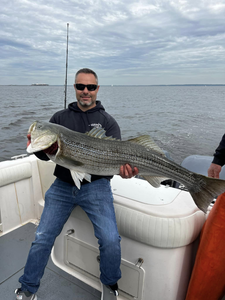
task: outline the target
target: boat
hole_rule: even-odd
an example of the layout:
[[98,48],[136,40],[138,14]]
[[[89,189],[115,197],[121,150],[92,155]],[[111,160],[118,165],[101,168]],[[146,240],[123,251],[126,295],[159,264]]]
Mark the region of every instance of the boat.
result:
[[[198,209],[187,190],[177,182],[166,182],[156,189],[143,179],[138,178],[124,179],[116,175],[111,181],[118,228],[121,238],[122,260],[121,264],[122,276],[119,282],[119,295],[118,300],[150,300],[185,300],[186,295],[199,241],[199,234],[214,204],[210,205],[206,215]],[[38,160],[35,155],[20,155],[11,160],[0,162],[0,251],[1,255],[0,266],[0,289],[1,299],[8,300],[14,299],[14,290],[19,286],[18,279],[22,274],[30,246],[44,206],[44,197],[45,193],[55,178],[53,172],[55,166],[53,162]],[[99,255],[98,244],[90,221],[85,213],[80,207],[76,207],[56,240],[52,253],[39,289],[37,293],[38,299],[50,299],[75,300],[79,299],[92,300],[101,298],[101,287],[99,277]],[[188,169],[206,175],[212,157],[196,156],[187,157],[181,164]],[[225,170],[223,170],[220,177],[225,178]]]

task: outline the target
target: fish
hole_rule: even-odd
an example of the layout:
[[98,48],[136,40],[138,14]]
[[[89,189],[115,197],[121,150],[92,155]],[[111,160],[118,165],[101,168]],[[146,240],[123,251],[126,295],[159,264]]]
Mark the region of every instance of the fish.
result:
[[76,186],[80,188],[83,178],[91,183],[91,175],[110,176],[119,174],[121,165],[128,164],[132,167],[137,167],[139,171],[139,175],[145,179],[154,187],[159,187],[161,182],[168,179],[171,179],[184,185],[191,195],[197,207],[205,213],[207,212],[207,208],[214,199],[225,191],[225,180],[212,178],[192,172],[166,157],[165,153],[154,141],[149,135],[144,135],[126,140],[119,140],[112,137],[106,136],[106,131],[102,128],[94,128],[88,132],[84,133],[77,132],[60,125],[48,122],[35,121],[30,126],[28,132],[31,138],[31,142],[27,148],[27,153],[34,153],[49,148],[52,144],[57,143],[58,148],[55,154],[47,154],[50,160],[57,164],[69,169],[72,177]]

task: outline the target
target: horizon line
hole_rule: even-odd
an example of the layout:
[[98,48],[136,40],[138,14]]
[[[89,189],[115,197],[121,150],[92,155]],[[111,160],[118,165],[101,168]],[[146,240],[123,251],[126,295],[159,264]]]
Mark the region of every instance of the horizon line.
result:
[[[108,86],[112,87],[117,86],[225,86],[225,82],[224,84],[134,84],[100,84],[100,86]],[[38,87],[55,86],[64,86],[66,85],[60,84],[49,84],[41,85],[25,84],[0,84],[0,86],[25,86]],[[73,86],[73,84],[70,84],[66,86]]]

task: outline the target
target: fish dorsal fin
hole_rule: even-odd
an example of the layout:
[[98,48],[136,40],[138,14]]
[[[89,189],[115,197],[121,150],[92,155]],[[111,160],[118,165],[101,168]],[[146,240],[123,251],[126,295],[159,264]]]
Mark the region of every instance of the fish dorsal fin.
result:
[[164,151],[157,145],[149,135],[143,135],[141,136],[127,140],[130,142],[138,144],[143,146],[147,149],[149,149],[153,150],[159,154],[163,156],[166,156]]
[[96,138],[110,140],[116,140],[116,139],[110,136],[111,137],[107,137],[105,133],[107,132],[102,128],[94,128],[90,130],[91,131],[85,133],[86,135]]

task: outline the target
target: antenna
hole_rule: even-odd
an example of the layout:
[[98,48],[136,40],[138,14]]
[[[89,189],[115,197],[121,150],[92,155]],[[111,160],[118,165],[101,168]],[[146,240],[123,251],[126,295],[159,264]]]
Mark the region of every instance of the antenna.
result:
[[65,84],[65,92],[64,105],[64,109],[66,109],[66,105],[67,91],[67,77],[68,61],[68,35],[69,27],[69,23],[67,23],[67,41],[66,56],[66,69]]

